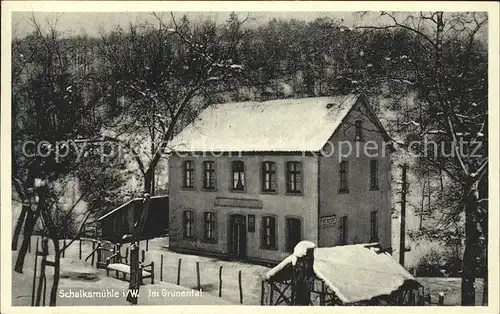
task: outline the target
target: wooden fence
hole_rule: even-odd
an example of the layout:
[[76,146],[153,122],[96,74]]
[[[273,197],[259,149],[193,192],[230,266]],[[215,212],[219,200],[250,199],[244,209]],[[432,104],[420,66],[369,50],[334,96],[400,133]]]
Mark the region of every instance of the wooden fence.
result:
[[[108,251],[113,254],[119,250],[120,256],[124,259],[125,263],[128,263],[130,256],[129,248],[118,245],[112,245],[111,248],[103,248],[103,242],[97,239],[93,238],[82,237],[75,241],[78,245],[78,259],[89,263],[98,268],[105,268],[105,265],[103,264],[104,256],[102,255],[104,251]],[[203,291],[202,277],[202,273],[200,269],[200,262],[197,261],[195,265],[196,281],[196,288]],[[223,296],[223,266],[220,264],[218,272],[218,296],[222,298]],[[182,273],[183,267],[182,258],[178,258],[176,273],[177,274],[175,283],[180,286],[182,282]],[[244,301],[242,275],[242,271],[239,271],[237,276],[239,293],[239,301],[242,305]],[[160,281],[164,281],[164,255],[161,253],[159,263],[155,265],[160,265],[159,273],[160,277]],[[143,263],[146,258],[146,252],[149,248],[148,240],[145,245],[146,250],[141,250],[141,262]],[[84,250],[84,242],[91,242],[91,251],[88,255]],[[63,245],[66,245],[66,241],[63,239]],[[65,257],[66,253],[62,253],[62,257]],[[77,245],[75,243],[71,245]]]

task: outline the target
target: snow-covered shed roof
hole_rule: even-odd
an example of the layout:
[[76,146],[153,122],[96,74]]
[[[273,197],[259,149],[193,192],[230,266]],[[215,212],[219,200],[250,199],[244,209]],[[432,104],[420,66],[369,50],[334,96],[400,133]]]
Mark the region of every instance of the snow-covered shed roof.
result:
[[[420,286],[417,280],[386,252],[383,252],[379,244],[357,244],[342,246],[314,248],[314,257],[313,269],[317,278],[323,280],[330,289],[335,292],[338,298],[345,303],[351,303],[369,300],[375,297],[391,294],[409,281],[416,286]],[[272,269],[266,275],[266,280],[271,279],[279,274],[286,266],[295,264],[297,258],[305,254],[305,249],[297,249],[298,245],[308,249],[313,247],[309,241],[301,241],[297,246],[293,253]]]
[[352,95],[293,99],[283,99],[260,102],[256,101],[220,104],[209,107],[203,111],[197,119],[182,131],[171,141],[169,148],[174,151],[187,152],[265,152],[277,151],[282,152],[320,151],[342,122],[357,101],[360,96],[351,94]]
[[[100,221],[108,217],[113,215],[115,213],[129,206],[130,204],[141,201],[144,199],[142,198],[134,198],[114,209],[105,214],[97,219],[97,221]],[[167,198],[167,201],[169,196],[167,195],[156,195],[158,196],[153,196],[149,199],[160,199]]]

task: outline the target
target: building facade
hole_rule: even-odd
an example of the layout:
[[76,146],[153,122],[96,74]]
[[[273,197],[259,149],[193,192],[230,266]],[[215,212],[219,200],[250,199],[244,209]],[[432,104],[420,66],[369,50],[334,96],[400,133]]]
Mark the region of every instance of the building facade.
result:
[[[182,131],[172,142],[172,153],[169,160],[170,208],[170,245],[172,249],[232,256],[236,258],[260,261],[277,262],[287,256],[298,242],[305,239],[324,246],[377,242],[388,249],[391,245],[391,207],[390,148],[385,146],[387,135],[364,97],[351,96],[277,100],[255,103],[223,104],[206,109],[194,123]],[[363,147],[368,143],[379,148],[366,155]],[[349,145],[351,153],[344,151]]]

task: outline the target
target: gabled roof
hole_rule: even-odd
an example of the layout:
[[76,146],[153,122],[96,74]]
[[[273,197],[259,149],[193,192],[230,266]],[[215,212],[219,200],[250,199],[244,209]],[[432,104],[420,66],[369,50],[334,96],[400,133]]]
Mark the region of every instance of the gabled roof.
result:
[[[327,286],[332,290],[343,303],[351,303],[363,301],[390,294],[405,285],[420,286],[417,280],[387,253],[383,252],[381,246],[376,244],[361,244],[331,247],[314,248],[314,258],[313,269],[317,278],[324,281]],[[308,244],[308,241],[301,241],[296,247],[293,254],[286,258],[266,274],[266,279],[269,280],[280,274],[285,268],[295,264],[297,258],[304,255],[305,251],[297,250],[301,245]]]
[[340,96],[274,100],[262,102],[254,101],[250,102],[218,104],[205,109],[195,121],[189,125],[171,141],[169,147],[171,151],[188,152],[286,152],[320,151],[356,103],[360,96],[351,94],[352,95]]

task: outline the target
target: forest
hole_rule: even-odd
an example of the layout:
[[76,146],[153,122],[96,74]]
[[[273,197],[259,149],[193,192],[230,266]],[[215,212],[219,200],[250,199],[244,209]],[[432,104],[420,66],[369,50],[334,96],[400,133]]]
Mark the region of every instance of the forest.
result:
[[[57,20],[45,24],[33,16],[30,20],[33,31],[25,36],[13,38],[11,45],[12,129],[12,182],[15,200],[23,204],[13,231],[12,250],[18,252],[14,270],[21,273],[31,233],[44,234],[54,242],[56,258],[54,284],[51,288],[51,305],[55,305],[58,281],[58,260],[66,247],[60,247],[58,239],[74,239],[81,233],[84,225],[130,197],[168,192],[168,183],[159,183],[158,173],[168,156],[169,141],[197,116],[201,110],[216,103],[361,93],[368,97],[389,133],[400,156],[412,151],[410,170],[419,181],[422,202],[413,204],[424,222],[410,237],[431,239],[442,243],[452,251],[448,260],[462,279],[462,306],[475,304],[474,283],[476,276],[486,279],[483,304],[487,304],[488,191],[488,17],[486,13],[468,12],[363,12],[355,13],[361,26],[351,27],[339,19],[324,17],[311,21],[275,19],[250,27],[249,22],[259,18],[242,12],[233,13],[221,24],[208,19],[193,21],[186,14],[151,13],[151,22],[136,22],[93,37],[83,34],[67,36],[58,29]],[[425,154],[427,141],[443,143],[444,151],[438,154]],[[374,14],[386,22],[375,25],[362,25],[365,15]],[[78,192],[76,198],[67,197],[75,188]],[[116,151],[110,143],[118,144],[124,151]],[[131,187],[130,180],[138,183]]]

